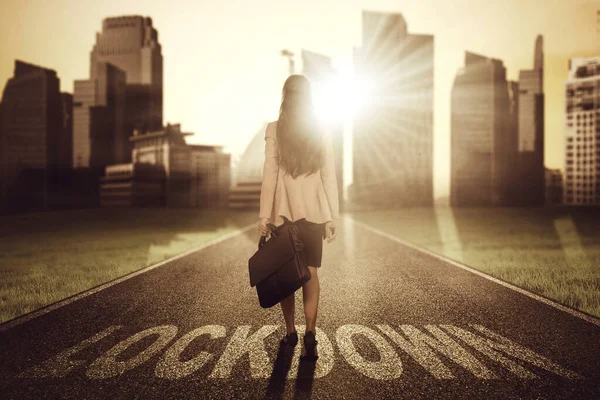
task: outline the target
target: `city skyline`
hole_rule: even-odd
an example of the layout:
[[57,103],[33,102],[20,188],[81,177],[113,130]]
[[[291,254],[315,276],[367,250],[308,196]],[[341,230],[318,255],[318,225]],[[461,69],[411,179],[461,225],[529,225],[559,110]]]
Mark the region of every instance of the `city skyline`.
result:
[[[258,15],[253,21],[238,21],[238,16],[227,12],[227,4],[191,7],[188,13],[174,13],[166,7],[151,4],[145,5],[124,1],[117,5],[80,5],[67,1],[48,7],[29,8],[26,2],[7,5],[5,16],[21,18],[20,28],[8,23],[2,24],[3,38],[14,37],[19,47],[2,40],[2,54],[12,54],[0,64],[0,79],[8,77],[15,57],[56,70],[62,81],[62,91],[71,91],[72,81],[85,77],[89,67],[85,55],[90,49],[103,18],[116,15],[137,14],[150,16],[161,33],[161,43],[165,49],[165,121],[181,121],[186,130],[197,132],[197,140],[205,143],[224,144],[226,149],[237,155],[243,151],[258,126],[276,114],[281,86],[286,76],[287,63],[278,53],[281,48],[305,47],[332,56],[342,73],[350,63],[352,46],[360,42],[360,10],[369,9],[403,13],[411,32],[433,34],[436,39],[436,66],[434,166],[436,196],[444,195],[449,185],[449,104],[451,80],[466,48],[505,61],[508,79],[515,79],[521,69],[531,69],[531,41],[539,34],[544,36],[546,47],[545,73],[546,111],[546,166],[563,169],[562,135],[564,94],[562,88],[568,72],[567,62],[570,57],[594,55],[599,46],[586,38],[595,38],[597,1],[568,2],[556,0],[550,8],[546,2],[531,0],[518,5],[514,3],[473,5],[465,15],[465,1],[453,2],[452,6],[433,1],[418,6],[409,2],[371,2],[325,3],[319,16],[310,12],[310,4],[296,13],[287,5],[276,6],[265,1],[246,10],[244,5],[235,5],[246,16],[269,7],[271,13]],[[214,27],[224,18],[252,33],[255,40],[240,46],[236,29]],[[553,29],[559,21],[578,21],[565,32]],[[79,16],[64,23],[65,15],[56,12],[54,7]],[[336,15],[336,32],[328,33],[331,15]],[[314,29],[307,33],[300,29],[308,18]],[[285,35],[271,35],[283,29],[284,19],[291,32]],[[189,51],[189,41],[182,38],[192,38],[200,51]],[[460,14],[461,26],[454,27],[449,23]],[[221,36],[218,40],[203,40],[203,34],[210,32],[212,37]],[[486,26],[486,35],[475,35],[481,26]],[[432,15],[426,11],[434,6],[440,12]],[[226,118],[228,112],[236,112],[236,118]],[[185,28],[191,20],[202,23]],[[247,61],[236,63],[223,63],[231,59]],[[538,13],[543,3],[545,12]],[[36,27],[28,30],[34,20]],[[195,70],[195,75],[184,72]]]

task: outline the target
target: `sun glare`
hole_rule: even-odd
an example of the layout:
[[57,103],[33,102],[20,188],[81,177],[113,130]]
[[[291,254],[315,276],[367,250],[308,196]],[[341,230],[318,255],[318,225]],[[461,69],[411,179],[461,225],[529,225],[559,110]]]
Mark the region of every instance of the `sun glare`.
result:
[[341,123],[354,117],[363,110],[368,103],[369,93],[369,85],[366,79],[355,77],[349,74],[343,74],[334,77],[320,84],[313,86],[313,100],[318,117],[325,122]]

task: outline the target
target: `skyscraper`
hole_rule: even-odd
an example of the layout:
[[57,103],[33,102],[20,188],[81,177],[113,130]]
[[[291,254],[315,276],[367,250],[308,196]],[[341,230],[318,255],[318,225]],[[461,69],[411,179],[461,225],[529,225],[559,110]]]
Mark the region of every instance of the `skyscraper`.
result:
[[508,206],[517,206],[521,204],[524,192],[529,190],[528,184],[519,167],[518,147],[519,143],[518,131],[519,123],[520,95],[520,87],[518,81],[508,81],[508,108],[507,121],[504,132],[504,139],[502,142],[502,150],[504,154],[503,163],[499,179],[499,187],[501,187],[501,199],[500,204]]
[[533,70],[521,70],[519,76],[519,102],[518,125],[518,152],[515,166],[520,171],[519,184],[521,188],[517,201],[518,205],[543,205],[545,201],[544,139],[544,104],[543,81],[543,36],[538,36],[535,43],[534,66]]
[[61,131],[58,142],[57,155],[57,163],[60,168],[64,169],[68,169],[72,167],[73,151],[73,95],[69,93],[63,92],[60,94],[61,102]]
[[[120,16],[103,19],[102,31],[96,34],[96,43],[91,51],[90,60],[90,78],[95,79],[98,73],[98,62],[110,63],[126,73],[126,112],[125,129],[129,137],[133,134],[133,128],[143,131],[161,129],[163,120],[163,58],[161,52],[161,46],[158,41],[158,31],[153,27],[151,18],[139,16]],[[130,147],[127,153],[131,151]]]
[[519,127],[518,131],[519,143],[518,152],[532,152],[537,150],[537,145],[539,142],[540,131],[536,113],[536,103],[542,99],[537,96],[543,94],[543,39],[538,35],[535,46],[534,67],[532,70],[521,70],[519,74],[519,80],[520,94],[519,105],[520,109],[519,116]]
[[54,70],[15,60],[14,77],[9,79],[5,86],[2,97],[2,123],[0,141],[0,196],[5,206],[13,205],[21,209],[32,208],[45,208],[47,203],[47,186],[49,174],[59,165],[62,125],[62,110],[59,78]]
[[126,162],[130,160],[128,137],[125,131],[125,73],[114,65],[100,61],[95,68],[94,78],[89,80],[79,80],[74,82],[73,125],[73,167],[78,168],[90,168],[103,167],[110,164]]
[[572,205],[600,205],[600,57],[592,58],[574,58],[569,61],[569,75],[565,83],[566,97],[565,144],[565,156],[564,203]]
[[[466,51],[464,67],[460,69],[454,81],[452,92],[451,119],[451,179],[450,202],[452,206],[488,206],[505,204],[507,196],[509,171],[511,158],[511,144],[514,140],[511,136],[510,127],[516,123],[511,121],[510,101],[505,68],[501,60],[488,58]],[[510,88],[514,91],[516,85],[512,84]]]
[[353,204],[388,207],[401,206],[433,205],[433,92],[434,38],[430,35],[409,34],[402,14],[363,11],[362,17],[363,29],[362,47],[356,48],[354,53],[355,75],[369,83],[368,103],[362,113],[353,121],[353,184],[349,189],[349,197]]
[[101,167],[113,163],[122,163],[131,161],[132,144],[129,140],[135,128],[142,132],[162,128],[163,64],[157,30],[152,25],[152,19],[140,16],[122,16],[103,19],[102,32],[97,32],[96,41],[90,56],[90,79],[75,81],[74,106],[74,144],[73,167]]
[[[303,68],[302,73],[309,79],[313,93],[321,89],[331,80],[336,76],[331,62],[331,58],[320,54],[302,49]],[[338,122],[330,122],[329,125],[332,130],[333,136],[334,155],[336,175],[338,190],[338,197],[340,200],[340,212],[344,209],[343,195],[344,191],[343,179],[344,163],[343,149],[344,144],[343,131],[343,125]]]
[[519,128],[520,93],[519,81],[508,81],[509,103],[509,117],[508,130],[510,133],[507,137],[507,149],[513,153],[518,152],[519,140],[518,134]]

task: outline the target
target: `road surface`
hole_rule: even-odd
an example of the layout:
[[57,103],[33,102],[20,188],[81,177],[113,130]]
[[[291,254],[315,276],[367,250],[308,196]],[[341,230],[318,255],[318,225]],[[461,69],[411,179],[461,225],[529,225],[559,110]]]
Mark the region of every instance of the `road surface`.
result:
[[[316,364],[298,363],[299,345],[294,352],[279,349],[279,341],[285,331],[279,307],[260,309],[254,288],[250,288],[246,261],[256,250],[258,235],[254,226],[194,252],[75,297],[34,314],[0,325],[0,391],[2,399],[51,398],[93,399],[98,398],[313,398],[317,399],[390,398],[424,399],[447,398],[600,398],[600,324],[598,319],[566,310],[423,251],[347,218],[343,220],[338,240],[324,244],[323,264],[319,272],[321,291],[317,336],[320,358]],[[300,291],[296,298],[298,329],[304,328]]]

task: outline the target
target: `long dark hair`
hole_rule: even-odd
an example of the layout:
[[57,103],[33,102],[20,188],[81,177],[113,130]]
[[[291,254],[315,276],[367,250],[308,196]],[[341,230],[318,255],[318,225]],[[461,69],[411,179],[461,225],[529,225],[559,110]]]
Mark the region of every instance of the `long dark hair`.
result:
[[315,173],[322,167],[324,160],[324,152],[322,138],[323,132],[317,119],[312,101],[310,86],[308,79],[302,75],[295,74],[288,77],[284,84],[282,92],[282,99],[276,131],[278,145],[279,163],[294,179],[301,174],[311,175]]

